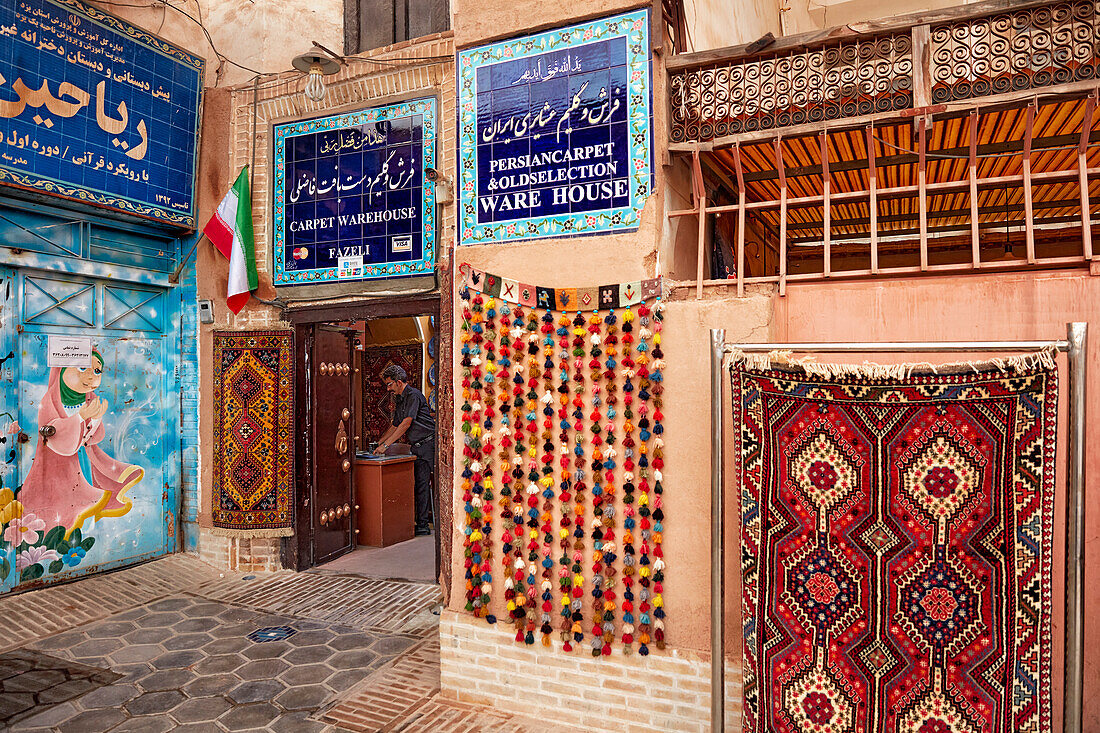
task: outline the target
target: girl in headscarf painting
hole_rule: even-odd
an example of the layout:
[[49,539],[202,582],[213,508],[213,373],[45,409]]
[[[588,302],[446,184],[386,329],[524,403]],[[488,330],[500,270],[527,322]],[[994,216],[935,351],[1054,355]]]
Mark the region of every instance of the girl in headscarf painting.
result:
[[39,518],[67,528],[66,539],[89,518],[120,517],[131,511],[133,501],[125,494],[143,479],[144,471],[141,467],[122,463],[109,456],[99,445],[106,435],[102,419],[108,409],[108,401],[94,394],[102,379],[103,357],[94,350],[91,367],[51,367],[48,385],[38,413],[39,440],[31,469],[17,497],[27,511],[33,512]]

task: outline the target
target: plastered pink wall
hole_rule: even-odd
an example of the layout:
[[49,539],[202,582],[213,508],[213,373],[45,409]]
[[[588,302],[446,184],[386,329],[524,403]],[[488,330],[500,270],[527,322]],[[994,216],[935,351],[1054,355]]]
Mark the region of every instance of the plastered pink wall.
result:
[[[1075,270],[788,286],[786,298],[776,298],[771,341],[911,341],[1063,339],[1068,321],[1088,321],[1092,328],[1088,348],[1089,375],[1087,413],[1086,495],[1085,658],[1084,731],[1100,731],[1100,656],[1094,651],[1100,643],[1100,511],[1098,506],[1100,467],[1100,306],[1100,277],[1090,276],[1088,270]],[[1057,495],[1055,514],[1054,659],[1056,708],[1060,708],[1062,667],[1062,626],[1065,475],[1067,436],[1064,369],[1065,357],[1059,357],[1060,383]],[[846,355],[836,360],[893,362],[922,360],[943,361],[933,356],[893,355]],[[1055,730],[1061,729],[1060,717],[1055,719]]]

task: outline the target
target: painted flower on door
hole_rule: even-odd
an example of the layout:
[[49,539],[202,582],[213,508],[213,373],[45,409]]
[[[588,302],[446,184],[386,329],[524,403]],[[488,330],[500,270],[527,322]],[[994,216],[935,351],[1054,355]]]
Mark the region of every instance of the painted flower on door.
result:
[[39,439],[30,471],[18,492],[3,506],[7,488],[0,492],[0,516],[4,542],[13,552],[0,556],[0,580],[6,579],[13,568],[20,573],[20,581],[27,581],[77,565],[94,543],[94,538],[81,536],[85,523],[126,515],[131,510],[133,501],[126,494],[144,478],[142,467],[117,461],[100,446],[105,437],[104,417],[110,409],[108,402],[94,393],[102,382],[103,357],[94,350],[91,365],[84,367],[51,367],[48,384],[38,412]]

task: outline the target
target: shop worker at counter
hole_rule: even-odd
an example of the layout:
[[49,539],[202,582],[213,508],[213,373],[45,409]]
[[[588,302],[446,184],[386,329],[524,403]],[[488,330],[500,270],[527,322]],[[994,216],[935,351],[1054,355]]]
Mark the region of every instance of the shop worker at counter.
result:
[[432,520],[432,475],[435,464],[435,442],[436,424],[423,393],[415,387],[407,383],[407,372],[398,365],[391,364],[382,371],[381,378],[386,390],[394,395],[394,409],[390,428],[382,437],[375,452],[381,456],[388,447],[403,439],[411,445],[412,452],[415,456],[414,471],[414,485],[416,536],[422,536],[431,534],[429,525]]

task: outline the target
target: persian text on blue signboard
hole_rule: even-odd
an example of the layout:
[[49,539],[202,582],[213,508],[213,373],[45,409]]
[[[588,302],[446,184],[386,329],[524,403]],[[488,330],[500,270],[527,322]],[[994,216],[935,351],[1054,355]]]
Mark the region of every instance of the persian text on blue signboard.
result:
[[516,239],[634,228],[650,187],[650,102],[647,12],[641,11],[459,53],[461,243]]
[[192,228],[195,223],[194,188],[197,138],[204,61],[107,14],[73,0],[16,0],[0,4],[0,182],[104,206],[128,213]]
[[321,119],[275,126],[275,222],[275,285],[322,283],[412,275],[433,271],[435,250],[434,187],[425,184],[424,170],[434,165],[436,103],[433,97]]

